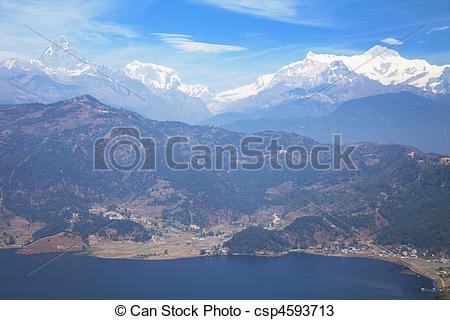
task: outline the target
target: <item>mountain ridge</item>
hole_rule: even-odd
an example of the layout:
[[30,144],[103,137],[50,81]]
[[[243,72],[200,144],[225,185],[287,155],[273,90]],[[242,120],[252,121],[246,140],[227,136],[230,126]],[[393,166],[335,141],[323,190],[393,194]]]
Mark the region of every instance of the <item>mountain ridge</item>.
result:
[[[156,120],[173,120],[191,123],[200,123],[214,114],[230,112],[247,113],[260,113],[257,118],[273,116],[277,118],[297,116],[322,116],[328,114],[341,104],[347,101],[377,94],[406,91],[436,100],[450,101],[448,91],[450,72],[450,65],[433,65],[422,59],[405,59],[396,51],[380,46],[375,46],[363,53],[349,56],[308,52],[304,58],[281,67],[276,73],[259,76],[254,83],[215,94],[207,85],[185,83],[174,69],[152,63],[133,60],[120,70],[113,70],[97,64],[86,64],[77,59],[79,55],[72,49],[68,40],[63,36],[45,50],[38,59],[25,59],[11,58],[4,60],[0,66],[0,87],[3,91],[0,103],[53,102],[85,94],[91,94],[107,104],[118,107],[124,107]],[[121,84],[120,87],[101,74],[105,74]]]
[[330,113],[322,117],[300,117],[292,116],[287,118],[279,117],[272,117],[268,118],[260,117],[246,118],[247,114],[220,114],[204,122],[229,129],[248,133],[266,130],[280,130],[302,134],[321,142],[330,141],[332,134],[342,134],[347,142],[373,141],[383,143],[398,143],[412,145],[426,151],[444,154],[450,154],[450,144],[448,139],[450,131],[450,104],[432,100],[407,92],[386,93],[352,100],[345,102]]
[[[185,136],[190,138],[190,145],[239,145],[244,134],[214,127],[194,126],[178,122],[149,120],[134,112],[105,105],[91,96],[87,95],[53,104],[0,105],[0,214],[7,212],[45,226],[34,234],[37,238],[65,231],[72,232],[83,238],[108,225],[108,218],[91,209],[100,208],[121,212],[124,218],[97,235],[102,239],[116,240],[149,241],[150,237],[162,231],[183,230],[194,224],[203,228],[226,225],[235,230],[240,224],[244,227],[259,225],[272,227],[275,211],[285,227],[283,235],[295,246],[306,246],[317,243],[336,241],[350,245],[356,239],[335,221],[328,219],[325,225],[316,225],[325,218],[309,202],[338,213],[339,219],[368,236],[372,235],[389,244],[409,244],[435,252],[449,249],[448,218],[450,203],[450,167],[441,161],[441,156],[424,153],[413,147],[396,144],[387,145],[371,143],[359,144],[351,156],[359,170],[314,170],[308,167],[303,170],[272,170],[268,165],[256,171],[192,170],[173,171],[165,167],[162,146],[167,137]],[[113,127],[137,127],[143,137],[153,137],[156,142],[157,165],[155,171],[95,171],[92,166],[94,141],[108,134]],[[264,139],[264,148],[275,137],[282,146],[300,145],[309,150],[316,144],[315,140],[293,133],[265,132],[260,134]],[[323,229],[343,230],[332,234],[329,238],[315,237],[317,227]],[[146,223],[151,217],[136,208],[142,205],[156,215],[150,224]]]
[[70,42],[63,36],[46,48],[38,59],[7,58],[0,64],[0,89],[4,90],[0,99],[0,103],[54,102],[86,94],[94,96],[108,104],[118,107],[124,107],[139,112],[147,117],[163,120],[178,120],[192,123],[197,122],[209,116],[209,112],[201,97],[206,97],[210,94],[207,87],[202,85],[193,85],[184,83],[174,69],[150,63],[145,63],[135,60],[131,62],[121,70],[113,70],[101,65],[82,62],[79,54],[71,48]]
[[[387,92],[409,91],[421,95],[432,97],[436,95],[448,95],[450,65],[433,65],[422,59],[404,59],[397,51],[377,45],[363,53],[350,56],[327,54],[316,54],[309,51],[304,59],[287,64],[274,73],[258,77],[254,83],[218,93],[207,106],[213,114],[228,112],[243,112],[253,109],[262,109],[270,107],[277,107],[280,103],[279,99],[280,91],[274,94],[269,94],[273,88],[282,86],[286,87],[280,92],[288,95],[286,99],[297,100],[302,100],[321,97],[330,103],[337,104],[357,98]],[[303,95],[288,97],[289,90],[300,88],[306,90]],[[333,86],[324,91],[321,90],[330,84]]]

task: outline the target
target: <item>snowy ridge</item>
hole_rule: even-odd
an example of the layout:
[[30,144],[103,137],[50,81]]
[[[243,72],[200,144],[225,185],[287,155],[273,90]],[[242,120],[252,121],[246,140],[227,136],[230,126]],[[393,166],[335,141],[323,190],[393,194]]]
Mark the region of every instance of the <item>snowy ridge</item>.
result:
[[190,96],[199,98],[203,100],[204,101],[209,101],[214,95],[211,91],[208,86],[200,84],[189,84],[181,83],[179,87],[178,85],[178,90],[182,91]]
[[[216,113],[230,111],[238,111],[237,104],[241,101],[244,105],[246,100],[251,99],[277,86],[285,86],[286,90],[296,88],[311,89],[328,84],[340,79],[339,84],[352,83],[357,75],[391,88],[385,88],[389,91],[393,89],[391,85],[399,88],[412,87],[426,94],[448,94],[448,76],[450,65],[433,65],[422,59],[408,59],[401,57],[397,51],[377,45],[362,54],[350,56],[327,54],[316,54],[310,51],[303,60],[296,61],[283,67],[276,72],[258,77],[254,83],[223,92],[217,94],[208,106],[211,112]],[[329,97],[333,100],[343,100]]]
[[148,87],[152,89],[169,90],[174,88],[178,88],[182,82],[180,78],[174,69],[158,65],[151,63],[145,63],[135,60],[127,65],[123,70],[128,77],[132,79],[138,80]]
[[[129,63],[121,70],[111,70],[101,65],[87,64],[79,60],[80,55],[72,49],[67,39],[62,36],[53,44],[47,47],[38,59],[9,58],[0,63],[0,88],[3,94],[0,98],[0,103],[49,102],[70,98],[78,95],[89,94],[113,106],[125,107],[154,119],[194,122],[207,118],[212,114],[228,112],[248,112],[256,110],[266,110],[280,106],[303,106],[307,116],[307,104],[321,112],[325,108],[329,110],[343,102],[358,98],[382,93],[408,91],[429,97],[449,94],[450,65],[433,65],[422,59],[405,59],[397,51],[380,46],[375,46],[364,53],[350,56],[308,52],[304,59],[289,64],[281,68],[276,73],[259,76],[253,83],[215,94],[206,85],[185,83],[174,69],[151,63],[135,60]],[[131,91],[125,90],[103,75],[108,74]],[[332,82],[333,86],[324,91],[320,90]]]
[[237,100],[244,99],[250,96],[256,95],[258,93],[271,86],[275,75],[273,74],[266,74],[268,75],[263,75],[257,78],[256,82],[242,87],[240,87],[217,94],[214,98],[217,101],[224,102]]
[[[91,64],[87,64],[76,58],[81,56],[72,49],[67,39],[62,35],[56,42],[55,40],[56,45],[49,45],[38,59],[29,59],[7,58],[1,64],[9,70],[14,68],[26,70],[34,70],[41,71],[51,76],[68,77],[77,77],[87,73],[95,74],[98,69],[108,69],[103,66]],[[208,86],[196,84],[192,85],[184,84],[175,70],[171,68],[151,63],[146,63],[135,60],[125,66],[122,71],[129,79],[138,80],[150,89],[159,90],[168,90],[177,89],[184,93],[194,97],[198,97],[206,94],[209,90]],[[113,69],[108,72],[113,73]]]
[[151,63],[145,63],[135,60],[130,63],[122,70],[128,77],[139,81],[149,88],[157,90],[178,90],[190,96],[200,98],[205,100],[209,99],[213,96],[208,86],[199,84],[185,84],[175,70],[171,68]]
[[[3,94],[0,98],[0,103],[51,102],[89,94],[112,106],[123,107],[136,111],[147,117],[160,120],[173,120],[189,122],[196,122],[211,116],[203,101],[212,98],[211,94],[207,86],[185,84],[174,69],[151,63],[146,63],[135,60],[126,65],[122,70],[113,70],[100,65],[89,63],[72,49],[67,39],[62,36],[56,41],[46,48],[38,59],[31,59],[9,58],[0,63],[0,88]],[[106,74],[124,86],[118,86],[114,81],[104,76]]]

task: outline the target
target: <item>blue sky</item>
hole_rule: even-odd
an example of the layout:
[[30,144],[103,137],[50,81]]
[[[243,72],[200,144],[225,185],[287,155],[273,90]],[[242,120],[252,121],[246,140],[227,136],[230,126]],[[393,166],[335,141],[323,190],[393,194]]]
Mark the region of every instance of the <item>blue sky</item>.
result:
[[271,0],[207,0],[89,1],[70,0],[58,3],[51,1],[0,1],[0,57],[18,56],[23,57],[38,57],[47,43],[23,26],[27,24],[54,40],[63,34],[70,40],[72,46],[84,57],[93,62],[116,68],[122,67],[134,59],[174,67],[187,83],[204,83],[219,91],[251,82],[259,75],[275,71],[285,64],[302,59],[307,52],[347,54],[360,53],[385,39],[400,39],[423,25],[428,26],[396,48],[403,56],[410,58],[424,58],[435,64],[450,64],[450,0],[424,1],[379,1]]

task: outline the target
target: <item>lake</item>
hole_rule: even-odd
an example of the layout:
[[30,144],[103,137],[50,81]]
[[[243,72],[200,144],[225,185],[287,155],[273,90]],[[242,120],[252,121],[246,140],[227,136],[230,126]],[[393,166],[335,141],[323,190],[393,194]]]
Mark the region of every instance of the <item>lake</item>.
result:
[[241,256],[204,257],[164,261],[116,260],[102,259],[83,255],[65,254],[32,275],[26,276],[56,255],[16,255],[13,250],[0,250],[0,299],[434,299],[432,295],[420,291],[421,287],[432,288],[432,280],[404,273],[405,268],[384,261],[360,258],[328,257],[305,254],[292,254],[277,258]]

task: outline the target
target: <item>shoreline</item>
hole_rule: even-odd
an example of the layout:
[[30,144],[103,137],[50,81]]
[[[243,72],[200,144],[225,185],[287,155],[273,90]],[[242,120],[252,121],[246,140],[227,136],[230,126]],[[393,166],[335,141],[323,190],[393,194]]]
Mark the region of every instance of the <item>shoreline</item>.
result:
[[[440,277],[425,270],[417,265],[419,261],[418,259],[397,257],[380,256],[372,254],[359,254],[355,253],[351,254],[330,254],[319,252],[312,250],[295,250],[291,252],[298,252],[323,256],[339,257],[360,258],[370,259],[377,260],[381,260],[405,267],[409,271],[413,273],[427,278],[432,281],[436,287],[436,293],[440,292],[444,293],[449,292],[450,286],[446,284],[444,280]],[[429,264],[429,262],[423,262],[421,263]]]
[[[405,267],[409,271],[413,273],[424,277],[432,281],[436,287],[436,294],[449,292],[450,286],[440,277],[423,269],[417,265],[419,262],[423,264],[431,264],[431,263],[408,257],[391,257],[365,253],[350,253],[346,254],[338,253],[328,253],[305,249],[296,249],[285,252],[266,254],[233,254],[229,256],[252,256],[274,258],[289,255],[287,254],[300,253],[330,257],[357,258],[380,260],[384,261]],[[81,251],[62,251],[64,253],[68,253],[93,257],[103,259],[118,259],[131,260],[154,261],[177,260],[206,257],[228,256],[226,255],[207,255],[195,254],[191,252],[187,254],[181,254],[161,256],[152,256],[146,257],[128,256],[119,254],[114,256],[102,254],[93,248]],[[16,254],[25,254],[17,252],[22,248],[16,245],[14,246],[6,246],[0,247],[0,249],[14,249]],[[32,254],[50,254],[51,252],[31,253]],[[56,251],[52,253],[57,253],[61,254],[61,251]],[[446,281],[450,283],[450,279]]]
[[[216,290],[221,295],[222,285],[226,294],[225,299],[236,294],[235,289],[242,281],[230,281],[229,276],[239,276],[242,280],[249,279],[245,286],[247,294],[237,299],[252,299],[256,293],[260,297],[279,299],[307,299],[313,297],[317,299],[359,299],[432,300],[436,298],[433,293],[421,291],[421,287],[431,288],[431,282],[427,279],[403,274],[403,268],[384,263],[362,259],[323,258],[303,253],[293,253],[287,256],[270,259],[254,256],[243,256],[239,257],[225,256],[216,258],[210,257],[193,257],[188,260],[143,262],[125,259],[109,261],[101,258],[91,257],[82,254],[73,253],[61,257],[59,262],[50,266],[34,279],[43,282],[40,291],[44,294],[64,290],[64,280],[50,290],[45,285],[47,280],[67,277],[67,270],[71,272],[73,280],[69,280],[69,286],[73,282],[82,284],[73,286],[85,293],[100,291],[94,294],[94,299],[102,292],[118,292],[125,297],[138,292],[145,294],[146,298],[151,293],[153,298],[158,299],[158,293],[154,293],[151,288],[153,286],[164,291],[164,295],[169,299],[174,294],[167,285],[181,289],[175,293],[180,295],[179,299],[189,298],[190,286],[196,287],[203,278],[208,284],[205,292],[194,290],[195,294],[207,295],[210,290]],[[15,273],[15,266],[19,263],[23,266],[17,270],[21,280],[28,283],[23,275],[31,269],[52,259],[55,255],[18,256],[13,250],[3,251],[1,257],[9,267],[3,275],[10,282],[10,286],[14,286],[15,279],[7,276]],[[99,278],[101,287],[90,288],[93,279]],[[125,292],[117,288],[118,282],[133,284],[124,288]],[[262,275],[268,281],[262,284],[261,290],[251,289],[253,284],[255,288],[259,288]],[[17,290],[17,299],[23,299],[23,289]],[[372,280],[372,274],[378,274],[376,282]],[[229,275],[223,277],[223,270],[228,270]],[[76,293],[71,299],[78,299],[80,294]],[[186,276],[194,280],[185,282]],[[272,285],[278,294],[272,293]],[[159,279],[155,284],[152,278]],[[117,297],[107,297],[112,300]],[[355,268],[360,271],[355,273]]]
[[395,257],[381,256],[373,254],[361,253],[350,253],[346,254],[340,253],[329,253],[321,252],[310,249],[295,249],[279,253],[261,254],[236,254],[234,255],[251,256],[256,256],[274,258],[288,255],[294,253],[300,253],[323,256],[324,257],[358,258],[367,259],[379,260],[405,267],[411,273],[422,276],[432,281],[438,290],[436,292],[441,292],[445,293],[450,291],[450,280],[446,280],[449,284],[446,284],[444,280],[436,275],[427,271],[413,263],[413,261],[416,263],[420,262],[424,264],[431,264],[431,263],[408,257],[403,258],[401,257]]

